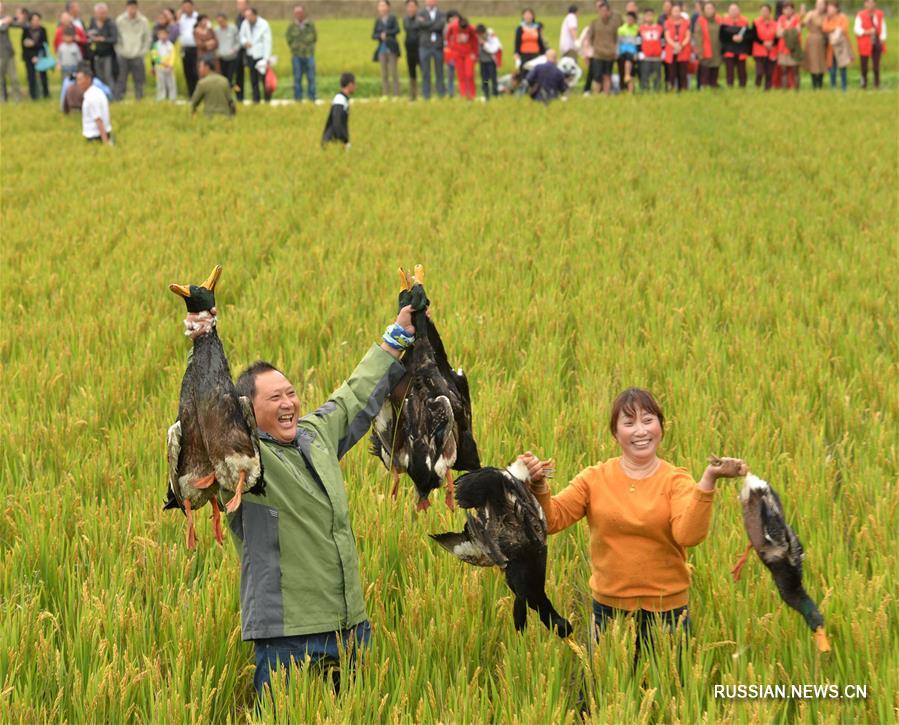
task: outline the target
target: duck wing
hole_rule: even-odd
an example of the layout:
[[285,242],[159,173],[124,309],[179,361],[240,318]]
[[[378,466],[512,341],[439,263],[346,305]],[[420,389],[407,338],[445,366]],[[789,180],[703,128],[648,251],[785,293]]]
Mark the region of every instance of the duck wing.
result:
[[168,468],[168,494],[163,509],[183,509],[180,489],[178,483],[179,474],[178,472],[181,449],[181,424],[179,419],[167,430],[166,444]]
[[258,428],[252,403],[246,396],[239,396],[238,400],[244,420],[250,433],[251,440],[256,459],[259,461],[259,475],[255,484],[249,489],[249,493],[256,495],[265,495],[265,489],[264,470],[262,464],[260,445],[260,441],[258,433]]
[[484,517],[483,513],[479,513],[478,518],[468,514],[463,532],[451,532],[440,534],[431,534],[430,537],[436,541],[445,549],[464,562],[472,565],[484,567],[498,566],[503,568],[507,565],[508,560],[500,549],[498,544],[489,530],[489,517]]

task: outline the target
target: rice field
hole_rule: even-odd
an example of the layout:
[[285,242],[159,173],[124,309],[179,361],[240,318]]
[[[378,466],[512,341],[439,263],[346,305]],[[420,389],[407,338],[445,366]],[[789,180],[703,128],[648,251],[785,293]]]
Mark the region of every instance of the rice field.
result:
[[[576,722],[585,709],[593,722],[895,722],[899,711],[896,530],[899,526],[897,264],[897,148],[895,91],[874,94],[733,94],[573,100],[547,108],[516,98],[489,104],[358,104],[351,113],[351,151],[318,148],[325,110],[311,105],[244,109],[232,123],[191,119],[184,107],[113,106],[114,148],[86,147],[78,123],[40,104],[1,109],[0,472],[0,722]],[[337,697],[315,676],[297,677],[259,710],[254,709],[252,647],[240,639],[237,555],[213,545],[211,523],[202,516],[197,553],[186,551],[182,516],[161,510],[166,483],[164,432],[172,421],[189,344],[180,332],[185,307],[166,285],[201,279],[220,262],[219,329],[234,371],[259,357],[269,358],[296,382],[307,411],[324,401],[395,314],[397,265],[425,264],[433,313],[453,361],[471,380],[475,427],[485,464],[503,465],[526,447],[557,459],[557,489],[585,466],[616,454],[606,423],[612,399],[623,386],[642,385],[658,394],[670,422],[661,454],[699,476],[710,453],[739,455],[776,487],[807,551],[805,584],[826,618],[833,651],[821,656],[801,618],[781,604],[768,572],[753,558],[736,585],[728,574],[745,541],[734,482],[721,482],[709,539],[690,551],[692,632],[680,671],[667,641],[633,671],[634,632],[616,625],[590,647],[587,530],[582,523],[549,540],[548,595],[577,631],[569,642],[547,632],[534,617],[521,637],[512,630],[510,594],[498,571],[465,568],[431,542],[428,533],[460,528],[465,517],[437,505],[417,516],[409,480],[396,504],[389,499],[390,476],[360,443],[344,462],[373,638],[367,659]],[[867,699],[721,699],[714,685],[866,684]]]

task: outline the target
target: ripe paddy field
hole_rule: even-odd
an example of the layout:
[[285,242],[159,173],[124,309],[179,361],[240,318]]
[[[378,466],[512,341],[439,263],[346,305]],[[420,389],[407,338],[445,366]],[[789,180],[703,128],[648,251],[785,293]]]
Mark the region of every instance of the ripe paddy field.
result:
[[[736,585],[728,571],[745,543],[735,481],[720,483],[708,540],[690,551],[692,634],[680,672],[668,645],[632,669],[633,630],[617,624],[590,647],[587,529],[583,523],[549,539],[548,593],[577,631],[569,643],[545,631],[533,616],[523,636],[512,629],[510,595],[497,571],[465,568],[433,544],[426,534],[461,527],[465,516],[437,506],[416,516],[409,481],[394,504],[388,474],[361,444],[345,459],[344,467],[374,638],[367,660],[337,698],[315,676],[295,678],[277,697],[277,714],[297,722],[574,722],[585,705],[595,722],[892,722],[897,716],[899,681],[895,531],[899,528],[896,93],[724,94],[573,100],[546,108],[527,101],[356,104],[351,113],[352,150],[318,148],[326,109],[307,105],[243,109],[231,123],[191,119],[183,106],[113,105],[114,148],[87,147],[77,122],[41,103],[0,110],[0,315],[0,477],[0,720],[7,722],[239,722],[272,719],[272,706],[254,711],[252,647],[239,639],[238,561],[232,546],[215,547],[209,521],[200,520],[198,552],[186,551],[182,516],[161,510],[165,487],[164,434],[173,417],[189,344],[181,334],[183,303],[166,290],[169,282],[197,282],[220,262],[219,329],[234,370],[262,356],[294,379],[307,411],[324,401],[395,314],[396,266],[424,263],[434,315],[453,361],[471,380],[475,428],[485,464],[503,465],[526,447],[556,459],[556,489],[587,465],[617,454],[606,423],[615,393],[633,384],[655,391],[670,421],[661,453],[699,476],[709,453],[740,455],[776,488],[807,550],[806,585],[826,619],[834,651],[821,656],[799,615],[782,605],[767,571],[754,558]],[[867,684],[867,699],[720,699],[715,684]]]

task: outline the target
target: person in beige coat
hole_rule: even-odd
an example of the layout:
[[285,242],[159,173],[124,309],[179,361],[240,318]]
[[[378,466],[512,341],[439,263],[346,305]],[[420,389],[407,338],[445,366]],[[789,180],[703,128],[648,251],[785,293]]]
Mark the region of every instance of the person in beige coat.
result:
[[806,42],[803,62],[805,69],[812,77],[812,85],[814,89],[823,88],[823,78],[827,69],[826,58],[826,52],[827,40],[822,26],[825,19],[826,0],[817,0],[814,9],[805,14],[803,24],[806,30]]

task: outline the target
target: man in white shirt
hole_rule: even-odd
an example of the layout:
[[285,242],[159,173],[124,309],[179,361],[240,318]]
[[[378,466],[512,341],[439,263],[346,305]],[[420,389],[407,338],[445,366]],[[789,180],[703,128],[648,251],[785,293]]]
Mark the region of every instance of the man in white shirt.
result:
[[560,35],[559,52],[561,57],[570,57],[576,60],[578,53],[578,9],[576,5],[571,5],[568,9],[568,13],[563,21]]
[[265,88],[265,76],[272,53],[272,36],[270,27],[266,20],[258,16],[259,15],[253,7],[245,9],[245,22],[240,26],[239,36],[242,47],[246,50],[247,64],[250,68],[251,83],[254,103],[260,103],[260,84],[262,85],[266,103],[271,100],[271,95]]
[[82,117],[83,135],[88,142],[100,142],[111,145],[113,141],[108,99],[103,91],[93,84],[93,73],[89,62],[82,62],[79,66],[76,76],[76,83],[79,89],[83,94],[82,109]]
[[198,16],[191,0],[184,0],[177,15],[179,30],[178,38],[181,45],[183,68],[185,79],[188,89],[188,97],[191,97],[198,81],[198,62],[197,49],[194,32]]

